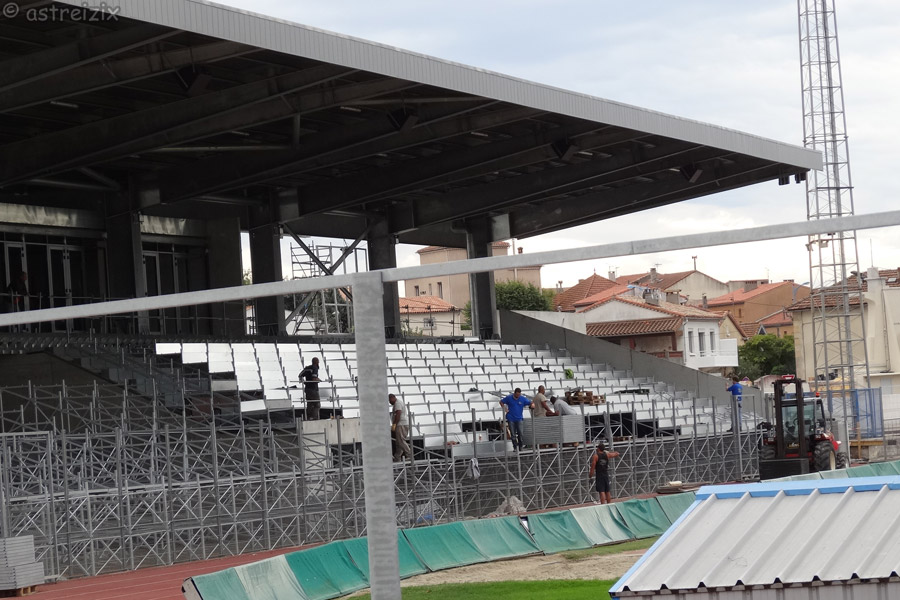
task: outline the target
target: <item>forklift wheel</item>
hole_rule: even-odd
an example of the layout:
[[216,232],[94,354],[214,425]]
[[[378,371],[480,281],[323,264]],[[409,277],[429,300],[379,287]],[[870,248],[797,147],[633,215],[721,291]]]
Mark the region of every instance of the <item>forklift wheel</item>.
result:
[[843,469],[849,467],[849,460],[848,455],[844,452],[839,452],[836,456],[836,469]]
[[835,470],[836,466],[836,458],[833,446],[830,441],[821,441],[815,445],[813,452],[813,459],[816,471],[828,471]]

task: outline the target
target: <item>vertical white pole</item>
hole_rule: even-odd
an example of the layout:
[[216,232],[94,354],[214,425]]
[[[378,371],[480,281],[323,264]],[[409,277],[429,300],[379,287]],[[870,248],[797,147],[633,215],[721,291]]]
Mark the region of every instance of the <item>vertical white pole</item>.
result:
[[380,272],[361,273],[353,285],[353,300],[358,369],[358,383],[367,533],[368,539],[370,583],[372,600],[400,600],[401,596],[391,444],[387,398],[388,394],[383,297],[384,286]]

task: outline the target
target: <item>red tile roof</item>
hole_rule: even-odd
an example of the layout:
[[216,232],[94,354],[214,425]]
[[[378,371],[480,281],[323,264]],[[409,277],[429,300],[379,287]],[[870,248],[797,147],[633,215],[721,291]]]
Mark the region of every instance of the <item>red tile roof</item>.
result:
[[657,282],[651,282],[651,272],[621,276],[616,278],[616,282],[622,284],[635,284],[647,287],[652,287],[667,290],[671,289],[678,283],[694,273],[698,273],[705,276],[702,272],[694,270],[668,274],[656,273]]
[[630,288],[628,285],[614,285],[598,293],[578,301],[574,303],[574,307],[580,312],[584,312],[605,301],[615,296],[628,292]]
[[[452,249],[448,247],[438,246],[427,246],[420,249],[416,252],[419,254],[449,249]],[[503,241],[496,241],[491,244],[493,248],[510,248],[510,243]]]
[[707,300],[709,306],[721,306],[738,304],[743,303],[762,294],[766,293],[783,286],[794,286],[798,288],[806,288],[790,281],[782,281],[784,282],[771,283],[760,285],[750,291],[746,291],[742,288],[736,291],[727,293],[718,297]]
[[793,324],[791,314],[786,309],[782,309],[775,312],[756,322],[765,327],[771,327],[788,326]]
[[422,314],[442,312],[450,312],[459,311],[460,309],[446,301],[435,296],[420,296],[416,298],[407,298],[403,297],[399,298],[400,310],[401,314]]
[[591,308],[613,301],[628,303],[661,313],[682,318],[687,317],[699,319],[720,320],[722,316],[714,312],[691,306],[671,303],[664,301],[660,301],[658,305],[648,303],[646,300],[632,296],[613,296],[605,300],[595,303]]
[[[900,269],[879,269],[879,275],[884,281],[885,287],[897,288],[900,287]],[[815,302],[815,306],[821,306],[820,295],[816,289],[811,296],[796,303],[786,309],[790,311],[809,309],[812,301]],[[835,307],[840,297],[839,286],[835,285],[825,289],[825,307]],[[859,285],[856,274],[847,279],[847,287],[849,291],[854,292],[858,291]],[[859,297],[850,297],[850,304],[856,306],[859,304]],[[863,277],[862,286],[862,291],[868,291],[868,281]]]
[[757,323],[740,323],[741,330],[744,336],[747,338],[753,337],[759,333],[760,325]]
[[553,304],[554,310],[558,306],[564,312],[575,312],[575,302],[583,300],[616,285],[614,282],[596,274],[595,273],[567,290],[558,294],[554,299]]
[[683,320],[677,316],[668,318],[661,318],[589,323],[585,326],[587,335],[597,337],[614,337],[671,333],[678,331],[682,328]]

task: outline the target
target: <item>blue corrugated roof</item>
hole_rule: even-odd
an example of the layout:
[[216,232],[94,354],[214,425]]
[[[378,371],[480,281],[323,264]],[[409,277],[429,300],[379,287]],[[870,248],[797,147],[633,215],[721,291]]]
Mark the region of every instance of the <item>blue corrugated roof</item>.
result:
[[696,493],[696,500],[702,500],[714,496],[720,499],[740,497],[747,493],[754,497],[774,496],[779,492],[783,491],[788,495],[810,495],[814,489],[823,494],[832,493],[843,493],[852,487],[856,492],[877,490],[886,485],[891,489],[900,489],[900,475],[896,476],[884,476],[826,480],[788,481],[773,481],[745,484],[704,486]]
[[[650,591],[717,587],[728,588],[737,585],[771,585],[777,583],[802,583],[818,579],[822,581],[845,581],[852,578],[878,578],[895,576],[900,570],[900,493],[900,475],[857,478],[769,482],[748,484],[704,486],[696,495],[697,500],[663,536],[609,591],[614,598]],[[830,536],[830,543],[822,546],[820,542]],[[813,547],[820,548],[817,552],[802,551]]]

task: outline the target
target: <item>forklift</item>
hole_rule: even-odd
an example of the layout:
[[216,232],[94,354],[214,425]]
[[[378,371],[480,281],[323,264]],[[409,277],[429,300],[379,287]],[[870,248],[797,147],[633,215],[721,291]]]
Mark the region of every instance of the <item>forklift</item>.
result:
[[[831,431],[821,398],[817,396],[804,397],[803,388],[804,381],[792,375],[785,375],[774,382],[774,424],[768,423],[764,424],[765,433],[760,441],[759,454],[760,479],[769,479],[818,471],[825,471],[847,467],[847,455],[840,450],[841,442],[837,440]],[[793,397],[785,398],[791,385],[794,389]]]

